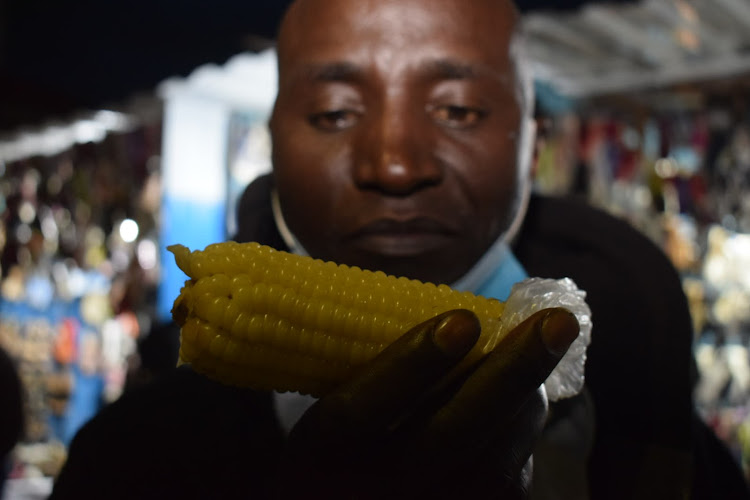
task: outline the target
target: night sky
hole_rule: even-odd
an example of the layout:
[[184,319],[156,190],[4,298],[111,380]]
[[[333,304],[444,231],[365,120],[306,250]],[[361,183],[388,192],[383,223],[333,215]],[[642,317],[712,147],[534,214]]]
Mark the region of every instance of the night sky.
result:
[[[0,6],[0,134],[10,132],[22,125],[34,126],[52,117],[60,118],[77,111],[100,108],[123,102],[136,93],[152,91],[159,82],[171,76],[185,76],[198,66],[208,63],[222,63],[235,54],[260,47],[259,40],[272,39],[286,0],[6,0]],[[579,7],[585,0],[524,0],[520,8],[526,11],[537,9],[571,10]]]

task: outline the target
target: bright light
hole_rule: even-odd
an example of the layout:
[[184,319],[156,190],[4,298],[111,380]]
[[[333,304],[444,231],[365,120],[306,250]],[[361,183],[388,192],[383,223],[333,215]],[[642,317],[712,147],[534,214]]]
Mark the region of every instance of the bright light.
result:
[[121,223],[119,228],[120,236],[124,242],[129,243],[134,242],[137,238],[139,233],[139,229],[138,225],[134,220],[130,219],[124,219]]
[[103,125],[94,120],[84,119],[86,120],[80,120],[73,125],[74,129],[74,134],[77,142],[83,144],[90,142],[101,142],[106,137],[107,131]]
[[157,245],[151,240],[145,239],[139,243],[137,249],[137,255],[138,261],[142,268],[146,270],[154,269],[157,265],[158,253]]
[[37,214],[35,208],[31,202],[24,200],[20,205],[18,212],[18,216],[21,221],[25,224],[31,224],[35,219]]
[[23,245],[26,245],[31,239],[33,235],[33,232],[31,228],[28,224],[21,224],[17,226],[15,233],[16,240]]
[[655,166],[655,170],[658,176],[662,178],[670,178],[675,177],[678,173],[678,166],[675,160],[670,157],[665,157],[667,158],[662,158],[656,161]]
[[93,119],[105,127],[105,130],[119,132],[126,132],[130,130],[134,127],[134,119],[125,114],[118,112],[107,110],[100,110],[95,114]]
[[41,221],[41,226],[42,232],[46,240],[53,240],[58,238],[59,234],[58,226],[55,221],[53,216],[51,214],[43,217]]

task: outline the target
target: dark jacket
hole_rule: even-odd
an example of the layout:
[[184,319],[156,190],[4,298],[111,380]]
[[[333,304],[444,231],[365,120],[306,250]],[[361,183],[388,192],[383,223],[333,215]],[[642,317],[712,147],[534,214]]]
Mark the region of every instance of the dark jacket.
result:
[[[690,317],[677,273],[657,247],[624,222],[576,201],[534,197],[514,251],[531,276],[572,278],[586,292],[593,316],[594,331],[586,369],[587,389],[581,397],[552,405],[549,431],[545,433],[536,466],[552,485],[578,461],[592,499],[683,498],[692,489],[692,498],[750,498],[738,468],[725,449],[694,414],[691,397],[694,376]],[[103,411],[80,431],[71,445],[70,457],[56,485],[53,498],[238,498],[250,492],[263,492],[268,482],[278,479],[272,473],[283,439],[269,395],[220,386],[181,368],[149,385],[129,393]],[[270,177],[263,177],[250,186],[240,201],[238,241],[257,241],[285,250],[273,220],[270,201]],[[572,498],[552,489],[543,493],[550,498]],[[590,445],[569,436],[592,436]],[[581,484],[570,484],[571,492]]]
[[21,381],[16,364],[8,353],[0,346],[0,495],[1,497],[5,480],[12,461],[12,452],[15,446],[22,437],[24,430],[23,391]]

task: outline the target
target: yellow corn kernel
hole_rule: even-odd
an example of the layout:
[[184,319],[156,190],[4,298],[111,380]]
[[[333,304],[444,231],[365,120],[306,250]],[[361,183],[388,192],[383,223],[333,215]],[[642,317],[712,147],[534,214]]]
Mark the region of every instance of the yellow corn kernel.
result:
[[226,242],[193,252],[181,245],[170,246],[178,266],[190,277],[173,305],[173,318],[182,327],[180,361],[190,363],[195,370],[224,383],[262,390],[295,391],[320,396],[351,376],[354,369],[371,359],[397,338],[415,325],[447,310],[462,308],[473,310],[482,324],[482,335],[468,358],[477,359],[494,347],[504,332],[500,320],[504,307],[502,302],[432,284],[291,254],[254,243]]

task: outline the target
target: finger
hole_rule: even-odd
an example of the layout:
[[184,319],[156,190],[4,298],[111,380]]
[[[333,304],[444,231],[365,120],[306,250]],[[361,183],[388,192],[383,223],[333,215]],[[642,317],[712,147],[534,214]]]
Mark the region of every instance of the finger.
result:
[[310,432],[322,439],[325,435],[336,436],[340,439],[361,438],[381,432],[399,418],[419,397],[433,386],[465,356],[477,341],[480,331],[480,324],[476,316],[468,310],[457,310],[444,313],[416,326],[389,346],[351,380],[318,401],[303,417],[293,431],[292,437]]
[[427,441],[446,450],[458,450],[474,447],[493,438],[496,433],[506,427],[552,371],[579,333],[579,325],[574,315],[563,308],[552,308],[537,312],[510,332],[476,369],[446,405],[441,408],[428,424],[424,436]]

